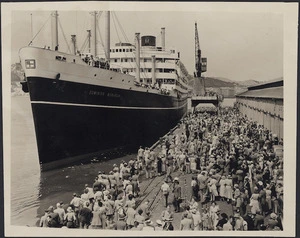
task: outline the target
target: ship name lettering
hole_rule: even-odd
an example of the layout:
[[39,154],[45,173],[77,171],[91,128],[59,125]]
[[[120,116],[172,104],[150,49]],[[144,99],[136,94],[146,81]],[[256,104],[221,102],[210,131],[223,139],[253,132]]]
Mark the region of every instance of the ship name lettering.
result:
[[89,93],[89,95],[104,96],[105,94],[105,93],[100,91],[96,91],[90,90]]
[[110,97],[120,97],[120,95],[115,93],[107,93],[107,96]]

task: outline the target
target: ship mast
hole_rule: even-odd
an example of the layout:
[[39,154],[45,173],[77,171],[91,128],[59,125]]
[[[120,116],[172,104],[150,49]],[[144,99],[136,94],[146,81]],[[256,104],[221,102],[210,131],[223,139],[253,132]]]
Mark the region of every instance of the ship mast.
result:
[[52,30],[52,49],[57,51],[58,49],[58,45],[59,47],[58,42],[58,15],[57,11],[53,11],[55,12],[52,12],[51,16],[52,16],[51,22]]
[[87,30],[88,34],[88,52],[91,53],[91,30]]
[[75,56],[76,54],[76,35],[71,35],[71,39],[73,44],[73,52]]
[[31,16],[31,37],[33,40],[33,24],[32,13],[30,14]]
[[107,11],[105,13],[105,21],[106,19],[105,26],[105,53],[106,61],[109,61],[110,57],[110,13],[111,12]]
[[97,54],[97,17],[98,13],[95,11],[90,13],[92,16],[92,25],[91,29],[92,47],[91,51],[92,55],[96,56]]
[[136,44],[135,51],[136,67],[136,81],[139,82],[140,82],[140,33],[135,33],[135,39],[136,43],[134,44]]

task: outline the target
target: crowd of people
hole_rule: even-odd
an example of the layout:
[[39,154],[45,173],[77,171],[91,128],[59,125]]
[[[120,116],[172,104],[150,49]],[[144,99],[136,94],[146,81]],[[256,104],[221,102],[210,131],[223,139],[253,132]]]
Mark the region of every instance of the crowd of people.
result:
[[[274,153],[273,145],[283,145],[283,140],[256,122],[248,119],[240,114],[236,108],[224,108],[219,114],[215,113],[200,112],[189,115],[181,120],[178,130],[162,139],[155,150],[140,147],[136,157],[128,162],[122,161],[118,167],[116,163],[108,174],[100,171],[91,187],[86,184],[82,194],[75,194],[65,210],[63,202],[57,203],[55,209],[52,205],[45,211],[45,215],[40,220],[40,227],[60,227],[90,229],[141,230],[174,230],[174,213],[181,217],[180,223],[175,226],[182,230],[283,230],[282,224],[283,214],[283,157]],[[153,221],[150,200],[142,201],[140,187],[141,174],[147,179],[162,175],[163,182],[160,186],[160,202],[165,208],[161,214],[159,220]],[[191,177],[191,182],[183,185],[183,178]],[[230,206],[231,210],[223,209]]]

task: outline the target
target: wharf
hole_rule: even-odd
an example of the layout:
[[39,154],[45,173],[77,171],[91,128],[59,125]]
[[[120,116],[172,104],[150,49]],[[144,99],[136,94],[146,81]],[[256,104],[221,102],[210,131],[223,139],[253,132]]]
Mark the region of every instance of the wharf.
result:
[[[162,212],[165,210],[164,197],[161,190],[161,186],[165,179],[165,175],[164,175],[146,179],[143,174],[140,185],[140,195],[137,201],[137,211],[139,206],[147,200],[149,200],[150,219],[155,223],[156,219],[161,219]],[[175,171],[171,173],[173,180],[175,177],[179,178],[179,184],[182,189],[183,200],[182,204],[187,203],[191,201],[192,193],[191,182],[193,176],[197,176],[197,174],[185,174],[181,171]],[[173,197],[172,191],[169,195],[168,202],[174,215],[173,224],[175,230],[180,230],[180,222],[182,217],[183,209],[181,207],[181,212],[177,213],[174,212],[174,206],[172,205]],[[224,201],[216,201],[217,204],[222,212],[225,212],[228,216],[233,215],[233,206]],[[202,204],[198,201],[200,213],[202,214],[202,209],[207,208],[208,210],[211,204],[210,202]],[[171,130],[165,137],[172,133],[174,135],[180,133],[182,129],[178,127]],[[155,152],[159,149],[157,147],[158,143],[152,146],[152,147]],[[169,184],[172,189],[171,183],[169,183]]]

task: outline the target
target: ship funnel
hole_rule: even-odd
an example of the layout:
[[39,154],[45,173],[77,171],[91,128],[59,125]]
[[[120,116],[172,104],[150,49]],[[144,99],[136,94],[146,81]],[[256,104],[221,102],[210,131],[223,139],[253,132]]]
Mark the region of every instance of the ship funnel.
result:
[[139,82],[140,82],[140,33],[135,33],[135,51],[136,67],[136,81]]
[[162,27],[161,30],[161,43],[162,49],[164,52],[165,48],[165,27]]
[[154,86],[156,82],[156,73],[155,75],[156,71],[155,73],[156,69],[156,67],[155,62],[156,64],[156,59],[155,55],[153,55],[151,56],[152,60],[152,72],[151,70],[152,74],[152,86]]

